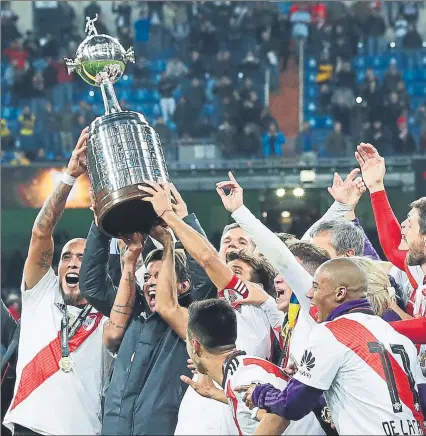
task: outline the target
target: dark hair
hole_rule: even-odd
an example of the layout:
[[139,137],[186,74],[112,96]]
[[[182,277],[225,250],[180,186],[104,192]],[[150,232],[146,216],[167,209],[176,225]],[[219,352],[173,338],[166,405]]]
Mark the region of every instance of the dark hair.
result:
[[[190,281],[190,273],[187,264],[187,260],[185,251],[180,249],[175,249],[175,271],[178,283],[182,283],[186,281]],[[157,261],[161,261],[163,256],[163,249],[155,249],[148,254],[144,262],[147,268],[150,262]]]
[[188,314],[188,333],[190,337],[195,336],[199,341],[202,346],[209,350],[214,350],[235,347],[235,343],[237,338],[237,321],[235,311],[226,301],[217,299],[208,299],[206,300],[193,302],[189,307]]
[[417,209],[419,217],[419,220],[420,234],[426,234],[426,197],[423,197],[415,201],[410,204],[410,207],[413,208]]
[[[231,230],[238,228],[242,228],[241,227],[238,223],[232,223],[230,224],[225,226],[222,233],[222,237],[228,232]],[[249,237],[251,243],[254,247],[256,246],[254,242],[250,236]]]
[[302,265],[312,276],[318,268],[318,267],[330,259],[330,257],[326,250],[320,248],[311,243],[302,241],[291,245],[289,249],[294,256],[302,260]]
[[275,233],[281,241],[287,244],[288,241],[294,239],[298,240],[297,239],[296,235],[291,234],[289,233],[282,232],[278,233]]
[[234,260],[239,260],[249,265],[252,269],[251,281],[254,283],[261,284],[266,292],[270,295],[275,296],[274,279],[276,277],[277,273],[273,266],[267,261],[265,257],[261,256],[247,254],[243,249],[238,251],[234,251],[226,253],[226,263],[230,262]]

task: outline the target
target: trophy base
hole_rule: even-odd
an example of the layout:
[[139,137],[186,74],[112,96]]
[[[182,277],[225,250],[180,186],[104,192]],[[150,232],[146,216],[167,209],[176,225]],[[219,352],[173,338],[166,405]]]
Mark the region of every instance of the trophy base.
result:
[[137,185],[132,185],[117,190],[112,193],[108,193],[104,196],[102,191],[97,197],[98,221],[98,228],[110,237],[120,238],[120,235],[125,235],[137,232],[148,234],[159,219],[150,203],[141,200],[148,195],[138,190]]

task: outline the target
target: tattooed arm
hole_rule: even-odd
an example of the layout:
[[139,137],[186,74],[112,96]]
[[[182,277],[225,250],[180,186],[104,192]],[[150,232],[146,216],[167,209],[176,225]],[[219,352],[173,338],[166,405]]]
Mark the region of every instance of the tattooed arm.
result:
[[[156,290],[156,310],[160,315],[172,328],[182,340],[186,340],[186,336],[188,321],[188,309],[179,305],[178,300],[178,294],[176,273],[175,266],[175,251],[173,239],[171,233],[161,226],[156,226],[150,234],[164,246],[163,251],[162,262],[157,281]],[[189,281],[184,284],[189,290]]]
[[[68,196],[73,187],[60,181],[60,183],[46,200],[35,221],[33,226],[31,239],[28,253],[24,268],[25,289],[32,289],[44,276],[51,266],[54,246],[53,233],[55,227],[63,213]],[[86,169],[85,154],[87,149],[86,144],[88,137],[87,131],[85,128],[81,134],[76,146],[73,152],[66,171],[68,175],[76,178],[85,173]]]
[[127,240],[128,248],[123,257],[123,266],[121,279],[111,312],[109,320],[105,324],[103,334],[103,341],[108,350],[114,353],[118,350],[123,337],[132,314],[136,295],[136,279],[135,275],[137,267],[137,263],[142,250],[144,239],[142,235],[135,233]]

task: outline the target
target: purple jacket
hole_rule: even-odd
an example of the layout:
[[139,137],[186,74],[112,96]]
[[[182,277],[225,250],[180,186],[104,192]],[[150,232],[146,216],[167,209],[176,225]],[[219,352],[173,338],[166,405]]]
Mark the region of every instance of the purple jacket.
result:
[[357,217],[352,221],[354,225],[355,225],[363,230],[364,236],[364,246],[363,255],[369,257],[374,260],[380,260],[380,258],[378,254],[369,240],[362,227]]

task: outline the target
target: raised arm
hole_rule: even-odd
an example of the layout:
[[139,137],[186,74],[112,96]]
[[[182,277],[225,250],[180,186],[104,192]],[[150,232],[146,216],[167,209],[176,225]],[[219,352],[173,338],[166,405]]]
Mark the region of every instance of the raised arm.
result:
[[173,231],[176,236],[181,242],[186,250],[201,266],[218,289],[223,289],[228,285],[233,277],[233,272],[227,265],[220,260],[216,249],[212,246],[208,240],[198,233],[182,220],[172,209],[170,185],[166,183],[162,186],[154,182],[146,182],[150,186],[139,186],[140,190],[148,194],[143,200],[152,203],[155,211]]
[[121,279],[115,299],[112,308],[109,319],[105,324],[103,334],[104,345],[112,352],[117,352],[133,312],[136,295],[136,279],[135,274],[139,257],[142,251],[142,244],[144,240],[143,236],[139,234],[133,234],[126,241],[128,248],[123,256],[123,266]]
[[86,160],[85,153],[87,149],[86,143],[88,138],[87,129],[84,129],[81,134],[67,167],[66,171],[63,175],[60,183],[46,200],[35,221],[32,230],[31,240],[27,257],[24,267],[24,278],[26,290],[34,288],[50,268],[52,263],[54,246],[53,235],[54,228],[62,216],[68,197],[77,178],[86,172]]
[[180,306],[178,302],[177,287],[177,281],[175,269],[175,249],[173,239],[170,232],[165,227],[157,226],[152,230],[151,235],[163,245],[163,254],[161,268],[158,277],[156,288],[156,310],[160,315],[173,329],[181,339],[186,340],[186,334],[188,322],[188,309]]
[[[191,297],[192,301],[203,299],[207,297],[213,290],[212,297],[216,295],[216,290],[207,274],[200,264],[187,252],[187,261],[188,267],[191,277]],[[189,214],[187,206],[185,202],[176,188],[173,184],[171,184],[172,204],[173,211],[187,224],[207,240],[207,237],[197,218],[193,213]]]
[[[285,279],[288,284],[296,295],[302,307],[308,312],[310,308],[310,300],[306,297],[306,293],[312,288],[312,278],[308,272],[302,267],[284,243],[246,208],[243,204],[243,190],[231,173],[228,174],[231,180],[223,182],[217,183],[217,191],[220,196],[225,207],[232,215],[235,220],[252,238],[259,250],[278,271]],[[230,189],[231,191],[227,197],[223,189]]]
[[[82,294],[94,308],[109,318],[115,298],[117,290],[113,283],[109,274],[110,244],[111,238],[102,233],[97,226],[97,218],[93,194],[92,196],[92,209],[94,213],[94,221],[91,226],[88,234],[80,272],[80,290]],[[112,255],[118,257],[120,255]]]
[[401,228],[394,214],[387,198],[384,186],[384,178],[386,170],[384,158],[380,156],[377,150],[370,144],[361,143],[357,148],[355,156],[360,166],[365,184],[370,192],[372,205],[380,243],[386,256],[389,261],[402,270],[405,270],[405,264],[406,250],[399,250],[399,246],[401,242]]

